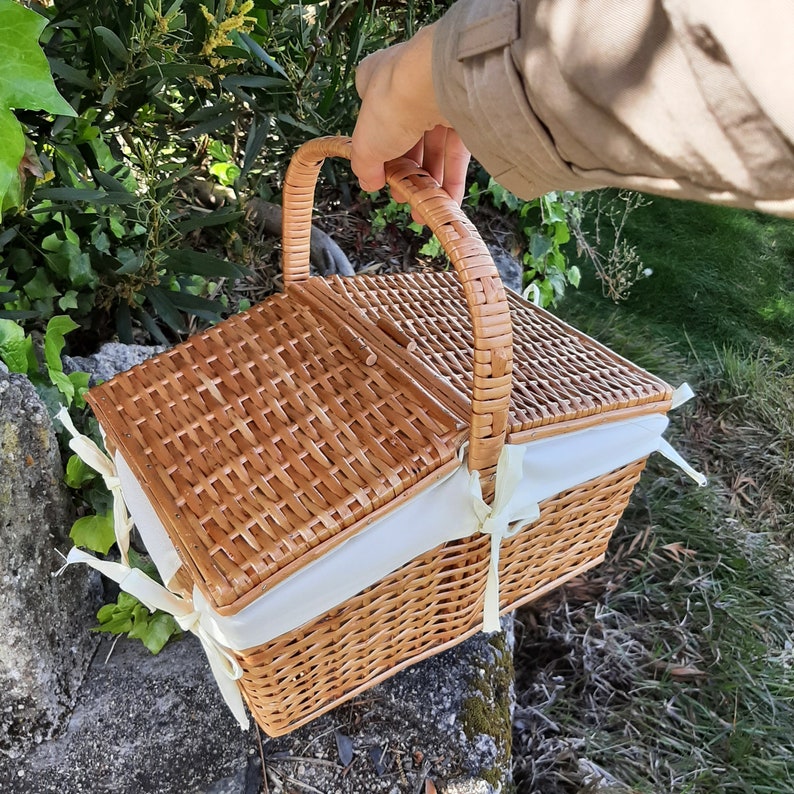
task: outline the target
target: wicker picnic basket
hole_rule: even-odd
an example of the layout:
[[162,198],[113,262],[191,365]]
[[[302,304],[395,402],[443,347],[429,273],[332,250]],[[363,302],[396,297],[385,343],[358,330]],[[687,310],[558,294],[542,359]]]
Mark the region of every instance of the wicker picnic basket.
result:
[[[221,626],[296,581],[299,586],[287,600],[301,610],[300,625],[260,643],[259,623],[275,620],[283,610],[273,601],[230,651],[243,671],[237,683],[255,720],[271,737],[287,733],[404,668],[456,644],[482,629],[485,592],[494,545],[487,532],[451,529],[442,544],[415,534],[413,556],[394,568],[374,560],[386,534],[359,553],[352,550],[380,525],[398,542],[411,525],[387,524],[458,472],[479,482],[485,504],[494,499],[496,472],[504,446],[556,449],[566,471],[583,443],[602,450],[591,435],[650,416],[663,417],[671,403],[671,388],[503,287],[487,249],[466,217],[426,173],[407,160],[390,163],[388,176],[437,236],[455,268],[451,272],[338,278],[309,277],[309,238],[315,183],[325,156],[349,157],[348,139],[328,138],[308,142],[295,155],[284,183],[284,292],[91,390],[88,399],[105,433],[107,449],[130,471],[148,508],[133,514],[148,545],[142,523],[157,523],[176,554],[175,570],[160,572],[171,590],[205,601]],[[586,479],[539,500],[539,516],[501,538],[498,550],[498,610],[503,613],[543,594],[601,561],[610,537],[644,465],[648,450],[585,467]],[[357,589],[348,595],[329,580],[299,583],[333,557]],[[328,602],[320,609],[304,605],[328,590]]]

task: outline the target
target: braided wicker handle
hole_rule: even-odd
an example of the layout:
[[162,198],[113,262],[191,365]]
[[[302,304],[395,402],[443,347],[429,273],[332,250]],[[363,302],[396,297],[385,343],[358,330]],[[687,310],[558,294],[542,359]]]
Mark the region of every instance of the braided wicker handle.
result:
[[[512,381],[512,329],[509,310],[503,286],[490,254],[475,228],[460,209],[429,175],[410,160],[403,158],[388,163],[386,167],[387,181],[392,188],[398,185],[412,207],[437,237],[451,261],[460,279],[472,319],[474,343],[473,377],[468,462],[469,471],[478,470],[484,478],[492,477],[505,438]],[[350,138],[327,137],[308,141],[296,151],[286,174],[283,195],[283,277],[285,286],[309,278],[310,238],[315,186],[324,159],[329,155],[351,159]]]

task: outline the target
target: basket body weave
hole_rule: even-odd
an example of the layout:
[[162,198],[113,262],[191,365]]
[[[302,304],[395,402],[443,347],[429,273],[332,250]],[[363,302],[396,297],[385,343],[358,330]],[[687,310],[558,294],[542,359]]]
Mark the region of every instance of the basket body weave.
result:
[[[461,448],[465,445],[469,469],[479,471],[486,500],[492,495],[496,457],[504,443],[518,445],[619,422],[627,417],[666,413],[671,401],[670,387],[518,297],[506,295],[486,264],[478,261],[462,275],[458,272],[338,279],[286,278],[286,291],[92,390],[88,399],[103,428],[109,450],[121,454],[141,486],[181,564],[168,585],[187,594],[196,586],[221,618],[236,614],[368,529],[371,523],[414,499],[460,465]],[[310,720],[405,667],[453,645],[480,630],[491,543],[487,535],[476,533],[434,546],[282,635],[233,652],[245,672],[239,684],[253,717],[270,736],[278,736]],[[499,606],[503,613],[544,593],[599,562],[644,465],[643,457],[611,467],[540,502],[540,518],[501,544]],[[457,219],[447,249],[470,245]]]

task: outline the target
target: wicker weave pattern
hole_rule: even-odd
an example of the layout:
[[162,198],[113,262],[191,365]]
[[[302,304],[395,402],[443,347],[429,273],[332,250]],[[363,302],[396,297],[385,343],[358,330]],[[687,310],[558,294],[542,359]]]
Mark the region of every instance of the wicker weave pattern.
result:
[[[530,429],[646,405],[649,411],[665,410],[671,397],[670,387],[548,313],[508,292],[513,328],[513,351],[515,372],[510,407],[508,433],[513,434]],[[427,363],[439,377],[454,385],[462,395],[470,394],[472,386],[471,326],[458,282],[451,273],[421,273],[357,278],[353,280],[332,279],[333,287],[343,293],[375,322],[379,316],[388,316],[408,336],[417,341],[416,355]]]
[[464,424],[422,393],[415,384],[383,367],[368,367],[343,340],[339,328],[321,321],[309,307],[281,295],[200,335],[90,392],[90,400],[114,447],[122,446],[179,552],[216,606],[239,608],[264,581],[270,586],[319,553],[342,541],[356,521],[372,513],[453,460],[465,433]]
[[[445,650],[480,630],[489,545],[486,537],[480,536],[447,544],[429,552],[340,606],[283,638],[236,655],[246,673],[241,686],[252,713],[268,735],[279,736],[305,723],[412,664]],[[604,500],[617,499],[615,506],[622,511],[645,462],[639,462],[593,480],[542,504],[540,521],[511,540],[500,565],[503,578],[501,605],[503,613],[537,598],[600,562],[620,513]],[[591,513],[589,506],[592,499],[603,506]],[[548,554],[544,545],[548,539],[552,543]]]
[[[492,486],[491,480],[505,437],[512,379],[512,331],[505,291],[489,252],[472,223],[431,177],[406,158],[386,164],[387,181],[392,188],[396,187],[435,234],[448,256],[458,276],[469,315],[473,343],[470,425],[468,469],[479,471],[485,480],[484,490],[487,494]],[[318,138],[305,144],[295,153],[285,178],[283,197],[283,272],[285,286],[309,279],[309,245],[312,208],[317,177],[324,158],[328,156],[350,157],[350,138]]]
[[[184,563],[175,580],[187,596],[196,583],[221,615],[235,613],[265,590],[297,571],[458,465],[456,452],[468,437],[468,468],[479,470],[486,500],[492,490],[495,465],[506,439],[516,443],[638,413],[665,412],[671,400],[669,387],[530,304],[505,293],[487,250],[470,223],[429,177],[405,160],[388,165],[388,175],[437,235],[452,261],[456,273],[327,280],[309,278],[309,235],[315,183],[324,156],[349,156],[349,140],[319,139],[300,148],[287,175],[284,194],[284,293],[91,391],[88,398],[106,432],[109,447],[120,449],[145,491]],[[491,540],[478,534],[432,550],[291,633],[236,655],[246,673],[239,684],[257,722],[273,737],[301,725],[405,667],[456,644],[480,629]],[[501,545],[501,610],[532,600],[599,562],[644,464],[641,460],[544,501],[539,520]]]
[[572,571],[579,572],[601,562],[617,522],[628,504],[632,492],[645,466],[646,460],[642,459],[602,477],[571,489],[544,503],[540,519],[513,537],[503,541],[500,556],[500,592],[502,611],[509,611],[542,595],[570,577]]

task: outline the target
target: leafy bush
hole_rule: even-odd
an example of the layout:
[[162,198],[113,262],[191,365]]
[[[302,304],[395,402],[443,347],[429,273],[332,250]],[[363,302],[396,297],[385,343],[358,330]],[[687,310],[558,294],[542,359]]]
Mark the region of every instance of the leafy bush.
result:
[[[240,228],[248,195],[272,196],[288,155],[300,141],[322,132],[350,131],[354,110],[353,68],[366,47],[381,47],[405,32],[404,18],[435,13],[435,4],[408,3],[407,9],[387,6],[376,13],[362,1],[312,5],[274,0],[172,0],[134,0],[119,4],[87,0],[58,0],[52,7],[39,10],[49,18],[43,45],[60,89],[77,115],[44,116],[27,112],[18,117],[41,160],[40,181],[26,209],[6,218],[0,241],[0,286],[3,316],[21,319],[44,318],[64,310],[100,339],[117,332],[122,340],[131,341],[133,324],[141,325],[158,340],[187,331],[185,313],[211,323],[226,309],[217,282],[246,276]],[[67,112],[62,103],[39,106],[54,114]]]

